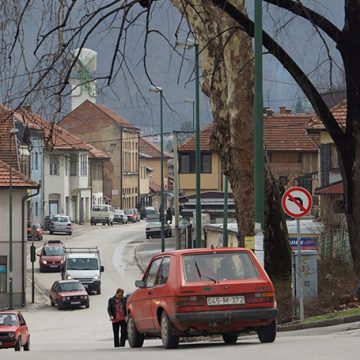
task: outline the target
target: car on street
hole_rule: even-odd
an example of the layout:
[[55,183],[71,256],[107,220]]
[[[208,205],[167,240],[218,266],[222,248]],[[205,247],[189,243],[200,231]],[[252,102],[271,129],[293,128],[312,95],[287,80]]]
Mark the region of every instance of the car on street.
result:
[[40,272],[49,271],[60,271],[61,267],[64,263],[65,246],[61,241],[57,240],[49,240],[43,245],[38,255],[39,257],[39,266]]
[[114,210],[114,215],[113,222],[116,223],[126,224],[128,222],[128,218],[123,209],[116,209],[118,210]]
[[129,223],[130,222],[135,223],[139,221],[140,221],[140,215],[137,209],[124,209],[124,211],[127,217]]
[[[161,237],[161,222],[158,215],[154,217],[148,217],[147,219],[145,231],[146,233],[146,238],[148,239],[150,238]],[[166,222],[164,224],[164,237],[171,237],[172,235],[172,229],[170,224]]]
[[30,351],[30,333],[28,327],[24,318],[20,311],[4,310],[6,311],[0,311],[0,349],[6,349],[13,348],[17,351],[20,351],[22,347],[26,351]]
[[155,209],[155,208],[151,206],[149,206],[142,208],[140,211],[140,219],[144,219],[148,217],[149,216],[154,215],[158,215],[158,213]]
[[59,310],[66,308],[83,307],[89,308],[89,296],[83,285],[80,281],[76,280],[59,280],[55,281],[51,288],[50,295],[49,294],[51,306],[57,306]]
[[54,215],[47,215],[46,217],[45,215],[44,222],[44,229],[45,231],[49,231],[50,225],[50,223]]
[[276,303],[274,286],[263,268],[252,251],[244,248],[208,248],[204,249],[190,249],[169,251],[153,256],[141,280],[135,282],[136,290],[132,293],[127,302],[128,330],[128,340],[131,348],[142,347],[145,337],[161,337],[164,348],[177,348],[181,337],[221,335],[225,344],[235,344],[240,333],[252,331],[256,332],[261,343],[270,343],[275,341],[276,335],[276,316],[278,312]]
[[30,240],[34,240],[41,241],[43,238],[43,230],[40,224],[40,223],[28,221],[27,224],[27,239]]
[[49,227],[49,234],[51,235],[55,233],[66,233],[69,235],[73,234],[72,233],[72,225],[70,217],[65,215],[55,215],[51,220]]

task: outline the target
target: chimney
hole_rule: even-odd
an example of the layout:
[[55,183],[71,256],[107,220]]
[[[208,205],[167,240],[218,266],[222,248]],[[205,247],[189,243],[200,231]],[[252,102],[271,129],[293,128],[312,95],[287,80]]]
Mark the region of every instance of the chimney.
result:
[[274,112],[273,111],[270,107],[264,107],[263,112],[264,115],[267,116],[272,116]]
[[280,106],[279,109],[279,113],[282,114],[286,114],[286,106]]

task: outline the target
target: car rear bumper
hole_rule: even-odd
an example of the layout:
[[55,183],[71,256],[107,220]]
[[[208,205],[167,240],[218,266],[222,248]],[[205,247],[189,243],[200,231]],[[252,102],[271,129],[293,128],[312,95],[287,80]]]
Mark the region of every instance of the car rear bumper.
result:
[[278,313],[278,309],[274,308],[258,308],[256,309],[230,310],[226,311],[212,311],[198,312],[176,313],[171,316],[170,319],[176,323],[185,324],[199,323],[216,322],[227,322],[259,320],[267,320],[275,318]]

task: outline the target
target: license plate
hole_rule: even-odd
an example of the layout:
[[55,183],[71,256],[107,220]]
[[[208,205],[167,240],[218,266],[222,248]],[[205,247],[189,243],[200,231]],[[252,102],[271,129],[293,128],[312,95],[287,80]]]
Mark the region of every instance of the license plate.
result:
[[69,304],[74,305],[78,305],[81,303],[79,302],[72,302]]
[[59,266],[57,265],[51,265],[48,267],[53,268],[55,268]]
[[207,298],[207,302],[208,306],[228,305],[245,304],[245,300],[244,296],[224,296],[222,297],[209,297]]

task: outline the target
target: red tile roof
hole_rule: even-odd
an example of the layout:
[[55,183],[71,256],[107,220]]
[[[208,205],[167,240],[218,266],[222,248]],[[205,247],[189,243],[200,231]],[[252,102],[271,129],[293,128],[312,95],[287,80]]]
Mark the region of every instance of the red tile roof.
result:
[[12,157],[12,167],[18,170],[20,169],[17,154],[17,145],[16,136],[10,136],[10,130],[16,126],[13,119],[13,112],[8,108],[3,105],[0,105],[0,160],[4,161],[8,163],[10,162],[10,140],[11,142],[12,154],[11,159]]
[[317,188],[315,191],[315,195],[332,194],[343,194],[344,192],[343,183],[342,179],[341,181],[336,182],[320,188]]
[[[211,149],[210,142],[210,138],[212,130],[212,122],[205,127],[200,130],[200,145],[201,151],[210,151]],[[179,151],[195,151],[196,147],[196,137],[194,133],[185,143],[184,143],[178,146]]]
[[[317,152],[317,146],[307,134],[305,128],[306,124],[313,118],[313,114],[278,114],[274,113],[270,116],[264,116],[264,137],[267,151],[292,151],[313,152]],[[212,123],[211,123],[201,130],[200,135],[200,141],[201,151],[211,151],[210,140],[212,129]],[[195,151],[196,144],[195,141],[195,134],[192,137],[179,147],[179,151]]]
[[[345,129],[346,125],[347,107],[347,103],[345,99],[344,101],[343,101],[332,108],[331,111],[336,120],[340,126],[344,129]],[[325,128],[324,124],[322,122],[318,116],[314,116],[309,122],[307,125],[308,130],[309,129],[313,129],[324,130]]]
[[90,125],[90,119],[92,126],[98,126],[105,122],[113,121],[122,126],[139,130],[128,121],[105,106],[103,105],[93,103],[87,100],[62,119],[59,124],[60,125],[70,130],[75,129],[73,128],[80,129]]
[[[15,188],[37,188],[39,184],[29,179],[23,174],[14,168],[13,167],[11,177],[12,187]],[[5,162],[0,160],[0,188],[9,187],[10,185],[10,166],[6,163]]]
[[[154,158],[160,158],[161,156],[161,151],[159,147],[145,138],[140,137],[139,139],[139,143],[140,153],[146,155],[147,157]],[[166,151],[164,151],[163,154],[164,158],[167,159],[173,156]]]
[[311,114],[279,114],[275,113],[270,116],[264,116],[264,137],[266,149],[268,151],[292,151],[313,152],[317,152],[317,147],[310,137],[308,135],[305,128],[309,121],[315,115]]

